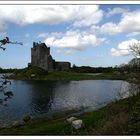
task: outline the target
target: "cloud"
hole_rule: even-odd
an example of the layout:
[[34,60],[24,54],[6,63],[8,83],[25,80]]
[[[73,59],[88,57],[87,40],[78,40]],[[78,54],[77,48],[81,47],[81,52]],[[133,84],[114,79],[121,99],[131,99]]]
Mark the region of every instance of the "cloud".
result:
[[131,33],[125,36],[130,37],[135,36],[140,34],[140,31],[139,33],[137,32],[133,32],[135,33]]
[[99,23],[101,20],[103,16],[103,11],[99,9],[99,6],[97,5],[25,5],[27,6],[20,5],[16,6],[14,5],[1,5],[0,8],[0,30],[1,32],[5,29],[3,25],[9,22],[11,22],[23,26],[21,25],[38,24],[47,24],[52,25],[66,22],[70,22],[75,26],[88,26]]
[[108,13],[108,15],[112,16],[113,15],[118,13],[122,13],[120,20],[118,23],[112,22],[107,22],[101,25],[102,26],[96,25],[92,25],[91,28],[90,27],[92,33],[97,33],[104,34],[115,35],[121,33],[126,33],[128,37],[129,36],[134,36],[140,34],[140,10],[137,10],[129,12],[125,11],[125,9],[120,10],[122,11],[116,11],[120,9],[118,8],[114,8],[113,10]]
[[123,14],[122,15],[119,23],[108,22],[108,23],[103,24],[100,28],[100,32],[102,33],[106,33],[111,35],[121,33],[127,33],[133,35],[140,33],[140,11],[138,10],[130,12],[126,12]]
[[48,37],[48,33],[41,33],[37,35],[37,38],[47,38]]
[[110,35],[117,34],[117,33],[121,33],[122,32],[120,26],[117,25],[117,24],[110,22],[107,23],[101,26],[101,28],[99,28],[100,32],[102,33],[106,33]]
[[86,6],[88,5],[82,5],[84,6],[80,6],[76,14],[77,20],[76,19],[73,25],[77,27],[78,25],[78,27],[81,26],[79,27],[84,26],[88,26],[99,23],[102,19],[103,17],[103,11],[101,10],[99,10],[99,6],[95,5],[90,5]]
[[111,48],[110,52],[111,50],[111,55],[114,56],[124,56],[132,54],[131,53],[130,47],[128,46],[135,44],[133,43],[138,43],[139,41],[135,39],[131,39],[131,40],[120,42],[122,43],[119,43],[117,48]]
[[62,33],[60,32],[52,32],[50,33],[41,33],[37,35],[37,38],[47,38],[51,36],[57,37],[61,37],[62,35]]
[[72,31],[74,30],[69,30],[71,31],[68,31],[62,35],[61,33],[61,37],[59,36],[60,37],[55,36],[51,36],[45,40],[45,43],[49,46],[55,47],[58,48],[64,48],[68,50],[69,50],[68,53],[72,53],[72,51],[79,51],[83,50],[87,47],[92,46],[97,46],[104,42],[105,40],[105,38],[98,38],[93,34],[91,34],[87,32],[82,32],[78,30]]
[[0,33],[5,33],[7,28],[7,27],[4,22],[0,19]]
[[63,50],[59,50],[56,52],[62,55],[70,55],[75,53],[75,51],[71,49],[67,50],[67,49]]
[[128,10],[128,9],[123,8],[119,7],[115,7],[117,8],[109,9],[109,10],[107,14],[105,15],[108,17],[110,17],[117,14],[123,14],[129,11]]

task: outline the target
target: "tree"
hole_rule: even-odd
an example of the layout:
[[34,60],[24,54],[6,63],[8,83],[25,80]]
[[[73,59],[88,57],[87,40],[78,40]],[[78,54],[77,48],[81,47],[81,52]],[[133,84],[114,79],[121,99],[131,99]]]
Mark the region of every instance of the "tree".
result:
[[[131,74],[133,76],[129,78],[131,78],[130,81],[131,82],[135,84],[137,88],[139,94],[140,92],[140,65],[139,67],[140,64],[139,63],[135,64],[137,65],[135,72]],[[130,50],[137,61],[140,57],[140,41],[136,42],[138,43],[134,43],[130,45],[129,46]],[[133,93],[135,90],[136,89],[133,89]],[[135,86],[133,85],[132,85],[133,87]]]
[[0,105],[8,105],[3,102],[5,102],[13,96],[13,95],[12,91],[6,91],[7,85],[12,83],[10,82],[12,81],[7,80],[5,76],[4,74],[1,78],[2,80],[0,82],[0,93],[3,93],[4,97],[5,98],[0,98]]
[[136,42],[138,43],[132,43],[130,46],[129,44],[130,52],[132,52],[132,53],[136,58],[140,57],[140,42]]
[[22,44],[24,43],[20,42],[15,41],[17,42],[11,42],[7,36],[5,39],[0,40],[0,48],[4,50],[7,48],[1,46],[4,46],[2,45],[11,44],[15,44],[24,45]]
[[[2,75],[2,77],[0,77],[1,81],[0,79],[0,93],[3,93],[4,97],[5,98],[0,98],[0,104],[3,105],[8,105],[3,102],[5,102],[13,96],[13,95],[12,91],[6,91],[7,85],[12,83],[10,82],[12,81],[7,80],[7,79],[6,75]],[[4,47],[3,46],[10,43],[13,44],[17,44],[24,45],[20,42],[11,42],[7,36],[5,39],[0,40],[0,48],[5,51],[6,48]]]

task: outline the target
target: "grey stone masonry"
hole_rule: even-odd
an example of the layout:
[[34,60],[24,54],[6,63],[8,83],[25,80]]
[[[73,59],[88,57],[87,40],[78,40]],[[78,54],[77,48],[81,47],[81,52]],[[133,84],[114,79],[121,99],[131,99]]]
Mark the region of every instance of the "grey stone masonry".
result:
[[69,69],[71,64],[69,63],[71,62],[55,62],[55,61],[52,57],[50,53],[50,47],[47,47],[45,43],[41,43],[33,42],[33,48],[31,48],[31,64],[29,65],[34,66],[36,66],[41,68],[47,71],[63,70],[68,69]]

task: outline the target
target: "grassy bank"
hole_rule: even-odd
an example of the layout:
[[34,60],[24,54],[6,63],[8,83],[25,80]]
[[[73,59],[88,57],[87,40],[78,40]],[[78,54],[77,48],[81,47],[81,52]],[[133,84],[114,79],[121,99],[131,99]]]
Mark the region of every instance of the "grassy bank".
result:
[[135,97],[132,97],[118,101],[111,103],[110,104],[95,111],[84,113],[76,117],[83,120],[84,124],[83,128],[76,130],[73,128],[71,126],[66,120],[64,117],[69,114],[64,113],[60,114],[62,113],[56,115],[51,118],[47,118],[34,119],[28,122],[26,125],[19,128],[12,128],[0,130],[0,135],[139,135],[140,133],[140,125],[138,125],[140,122],[140,117],[139,113],[140,113],[139,109],[140,105],[139,100],[139,96]]
[[119,80],[117,79],[121,80],[125,80],[126,78],[127,77],[118,76],[112,73],[104,73],[97,75],[95,75],[83,73],[67,72],[50,72],[52,73],[47,73],[49,74],[45,76],[45,80],[98,80],[102,79],[105,80],[103,79],[114,80]]
[[79,73],[68,71],[51,72],[47,72],[39,68],[35,68],[37,67],[33,68],[25,69],[21,71],[19,71],[13,75],[8,78],[12,79],[27,80],[97,80],[101,79],[116,80],[126,80],[128,76],[129,75],[124,75],[113,73],[104,73],[97,75],[88,74],[84,73]]

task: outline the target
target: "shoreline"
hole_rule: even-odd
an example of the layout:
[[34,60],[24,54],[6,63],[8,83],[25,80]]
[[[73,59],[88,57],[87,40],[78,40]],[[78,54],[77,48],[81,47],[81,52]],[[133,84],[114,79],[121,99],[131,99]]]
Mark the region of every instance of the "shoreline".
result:
[[[96,135],[100,132],[99,136],[100,135],[108,135],[108,134],[105,133],[110,133],[109,135],[115,135],[113,134],[120,135],[125,135],[125,133],[120,130],[120,126],[125,130],[123,131],[127,131],[128,123],[130,119],[133,112],[134,111],[129,108],[130,106],[128,105],[130,100],[131,99],[135,97],[128,97],[128,98],[117,101],[112,102],[104,106],[93,111],[85,112],[75,115],[74,113],[78,112],[76,111],[78,110],[73,110],[56,113],[54,114],[50,117],[45,117],[34,118],[30,121],[26,123],[26,125],[20,127],[14,128],[9,128],[1,129],[0,131],[0,135],[47,135],[45,136],[54,135]],[[66,118],[71,117],[69,116],[73,116],[83,120],[84,126],[84,127],[78,130],[76,130],[72,129],[70,124],[66,122]],[[110,132],[112,128],[112,125],[113,125],[113,132]],[[114,124],[110,124],[112,123],[116,123]],[[135,100],[138,101],[138,100],[139,99]]]
[[53,81],[69,81],[76,80],[74,81],[85,80],[126,80],[128,79],[128,75],[123,75],[123,76],[121,75],[119,76],[113,73],[103,73],[98,75],[94,74],[95,75],[91,74],[92,75],[84,73],[83,75],[83,73],[67,72],[49,72],[48,74],[40,75],[36,75],[35,77],[31,77],[31,75],[23,74],[16,75],[12,75],[6,78],[13,80],[28,80],[26,81],[32,80],[36,81],[39,80],[46,81],[44,80]]

